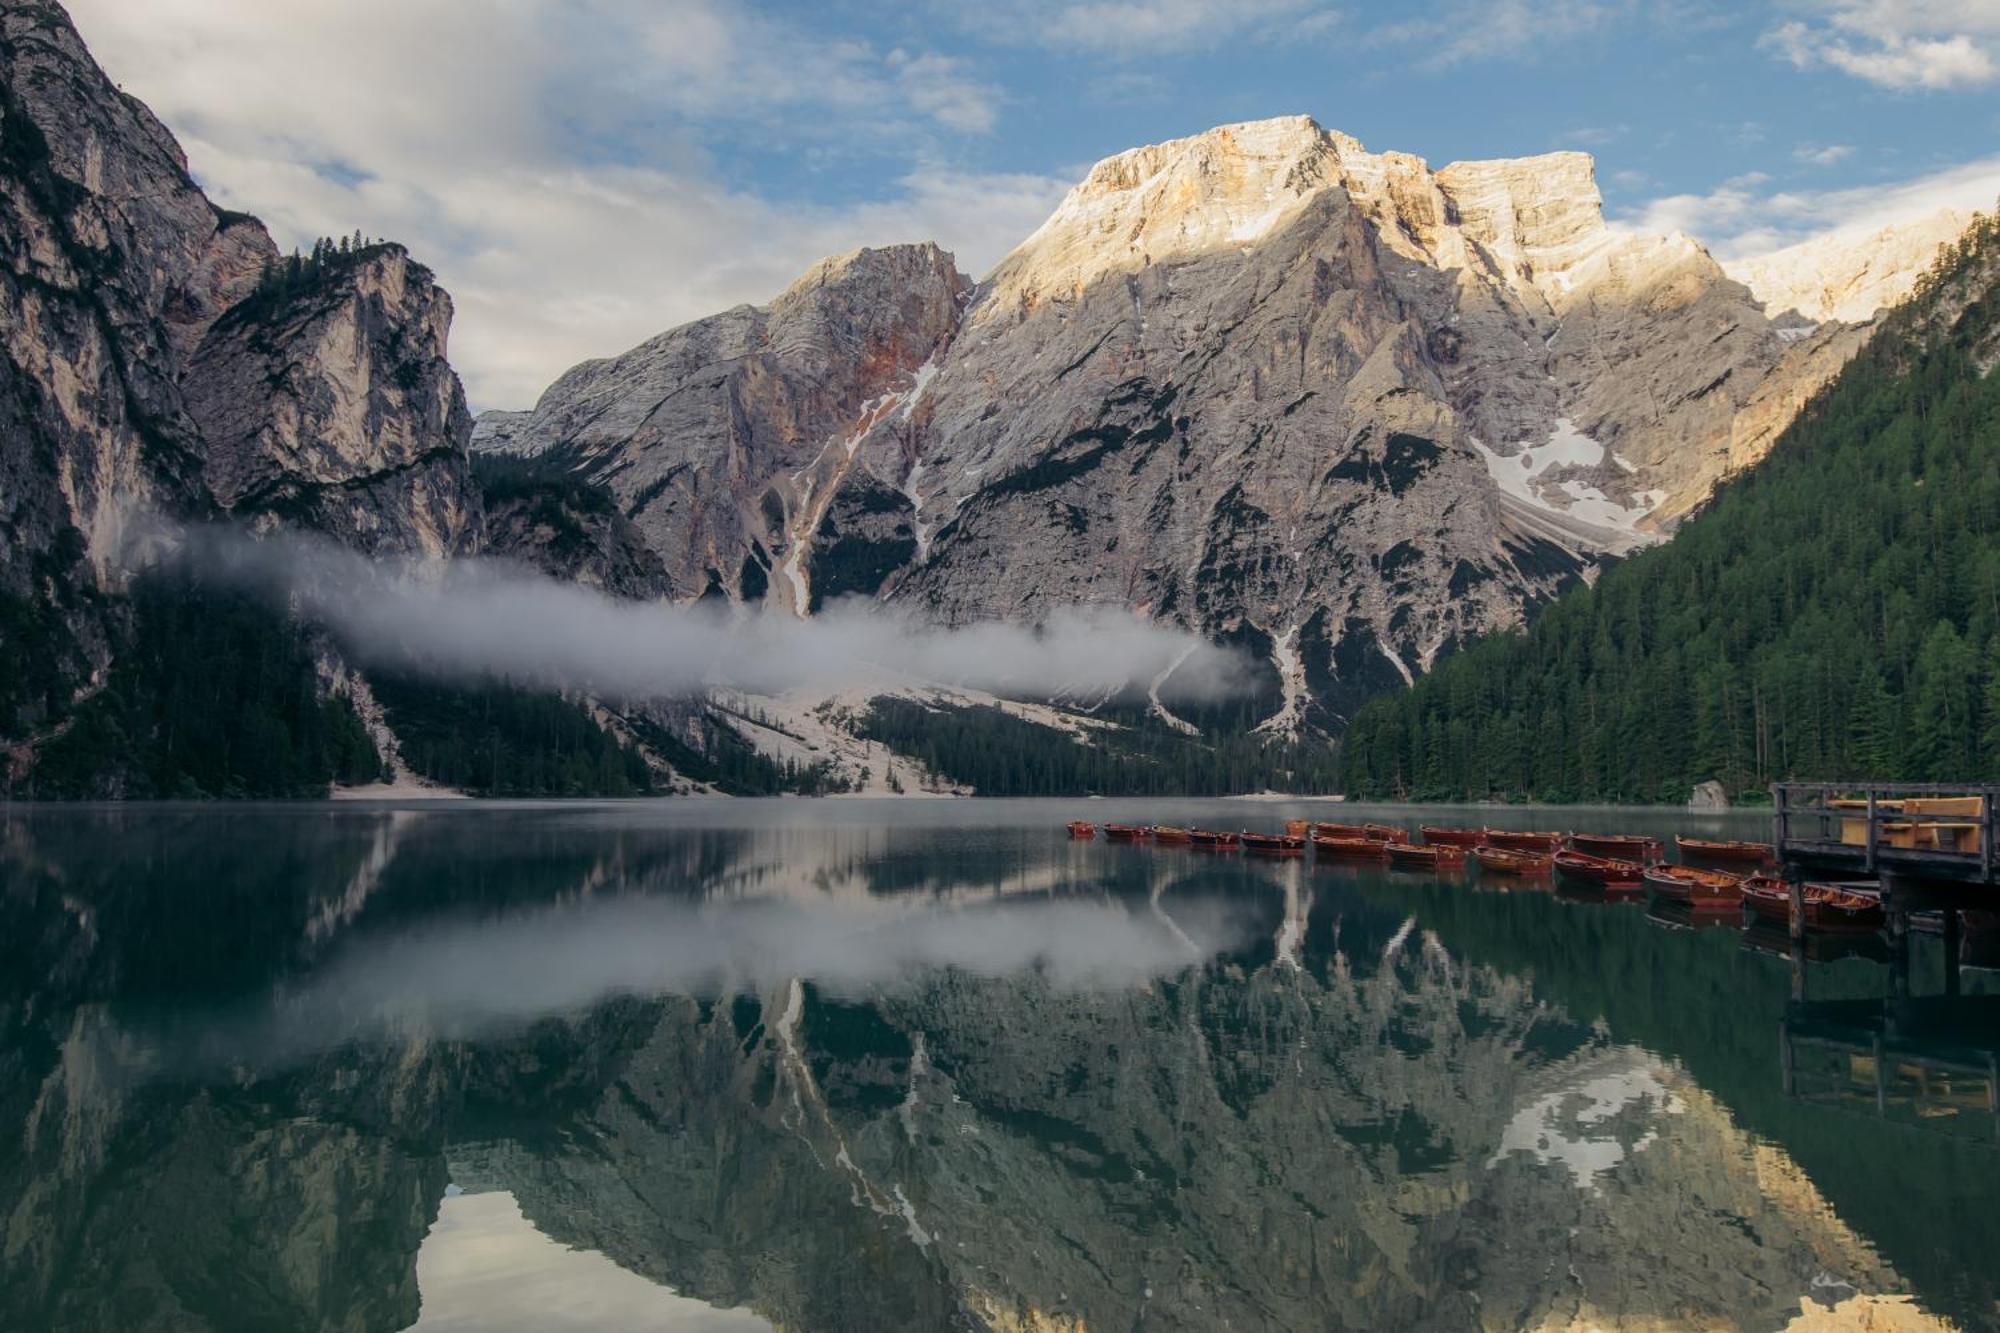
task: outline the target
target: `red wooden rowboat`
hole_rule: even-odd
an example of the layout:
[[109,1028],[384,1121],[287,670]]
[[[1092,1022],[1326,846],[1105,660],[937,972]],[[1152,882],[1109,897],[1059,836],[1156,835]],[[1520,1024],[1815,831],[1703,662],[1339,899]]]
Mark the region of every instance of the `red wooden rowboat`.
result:
[[1456,846],[1469,849],[1481,846],[1486,840],[1485,830],[1478,828],[1449,827],[1424,825],[1419,829],[1425,842],[1430,844]]
[[1546,853],[1554,852],[1562,846],[1564,835],[1558,832],[1507,830],[1488,828],[1484,832],[1487,845],[1504,849]]
[[1170,826],[1152,826],[1151,833],[1154,841],[1161,844],[1176,845],[1185,845],[1191,841],[1190,831],[1186,827]]
[[1661,864],[1649,867],[1644,871],[1644,881],[1647,887],[1660,896],[1700,910],[1739,908],[1744,896],[1743,877],[1725,872],[1685,866]]
[[1774,860],[1774,850],[1770,844],[1757,842],[1708,840],[1678,836],[1674,841],[1684,859],[1737,864],[1766,865]]
[[[1836,885],[1807,883],[1801,889],[1807,930],[1824,931],[1873,931],[1880,928],[1884,920],[1879,894],[1854,890]],[[1744,883],[1744,903],[1754,915],[1789,928],[1791,917],[1789,885],[1776,875],[1751,875]]]
[[1103,827],[1106,840],[1116,842],[1131,842],[1144,840],[1149,834],[1147,827],[1106,823]]
[[1576,851],[1600,857],[1636,861],[1644,865],[1664,859],[1664,846],[1658,839],[1642,835],[1624,835],[1576,833],[1571,835],[1570,846]]
[[1464,869],[1466,850],[1458,846],[1403,843],[1388,843],[1385,848],[1388,861],[1396,868],[1442,871]]
[[1521,877],[1537,877],[1549,875],[1553,868],[1552,857],[1545,854],[1490,847],[1479,847],[1471,853],[1482,872]]
[[1223,850],[1234,849],[1238,846],[1239,834],[1232,832],[1197,829],[1189,829],[1189,841],[1195,847],[1213,850]]
[[1873,931],[1882,927],[1885,918],[1878,893],[1857,891],[1829,885],[1814,885],[1805,895],[1807,929]]
[[1246,831],[1238,835],[1245,851],[1265,854],[1297,854],[1305,851],[1305,837],[1295,837],[1288,834],[1273,835],[1253,833]]
[[1409,842],[1409,836],[1405,831],[1391,826],[1376,824],[1353,825],[1328,823],[1317,823],[1312,826],[1312,836],[1374,841],[1378,843],[1397,842]]
[[1077,839],[1094,839],[1096,830],[1095,825],[1087,821],[1070,821],[1067,826],[1069,837]]
[[1596,856],[1568,850],[1554,852],[1553,859],[1555,869],[1569,879],[1610,889],[1637,889],[1643,884],[1644,867],[1637,862]]
[[1788,887],[1785,881],[1773,875],[1756,874],[1746,878],[1744,885],[1744,905],[1753,916],[1788,927],[1790,920],[1790,903]]
[[1323,857],[1343,859],[1379,861],[1385,859],[1387,844],[1381,841],[1367,838],[1329,836],[1323,833],[1316,833],[1312,840],[1316,852]]

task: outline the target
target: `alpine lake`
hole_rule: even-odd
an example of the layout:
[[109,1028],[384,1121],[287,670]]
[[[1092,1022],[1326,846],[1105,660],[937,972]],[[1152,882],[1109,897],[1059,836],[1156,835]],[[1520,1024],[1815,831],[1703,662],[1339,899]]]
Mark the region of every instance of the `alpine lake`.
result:
[[1069,818],[1276,830],[1290,817],[1768,839],[1767,817],[1652,810],[1367,808],[1320,801],[907,801],[850,800],[4,807],[0,828],[0,1329],[25,1330],[1085,1330],[1990,1328],[2000,1324],[2000,1118],[1994,1105],[2000,941],[1916,934],[1904,969],[1877,935],[1808,940],[1538,883],[1068,838]]

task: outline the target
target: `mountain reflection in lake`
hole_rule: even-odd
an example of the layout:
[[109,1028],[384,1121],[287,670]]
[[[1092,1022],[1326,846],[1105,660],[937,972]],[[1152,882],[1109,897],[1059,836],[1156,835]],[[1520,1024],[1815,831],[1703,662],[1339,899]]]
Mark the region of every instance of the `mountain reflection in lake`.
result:
[[[1976,1060],[1992,1058],[1991,973],[1965,971],[1958,999],[1920,1002],[1951,1050],[1929,1062],[1880,962],[1854,956],[1801,963],[1807,1003],[1793,1003],[1794,964],[1728,928],[1688,929],[1639,909],[1349,867],[1067,841],[1074,804],[910,801],[551,806],[31,809],[0,814],[0,1156],[0,1327],[11,1329],[1140,1329],[1782,1327],[1801,1317],[1900,1327],[1994,1325],[2000,1290],[2000,1129]],[[1518,824],[1759,837],[1756,821],[1608,812],[1516,811]],[[1263,827],[1328,806],[1092,802],[1090,812]],[[1942,951],[1920,938],[1911,988],[1941,989]]]

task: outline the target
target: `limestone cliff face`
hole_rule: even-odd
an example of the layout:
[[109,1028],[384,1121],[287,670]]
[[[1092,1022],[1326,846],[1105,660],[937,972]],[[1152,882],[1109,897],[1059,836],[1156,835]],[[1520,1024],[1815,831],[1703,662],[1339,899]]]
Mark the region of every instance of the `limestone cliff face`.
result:
[[[912,601],[943,622],[1036,618],[1063,603],[1113,603],[1252,647],[1286,682],[1283,721],[1337,722],[1362,697],[1410,678],[1466,639],[1519,620],[1525,606],[1593,573],[1603,559],[1663,536],[1724,477],[1758,459],[1805,399],[1862,344],[1866,330],[1773,310],[1687,237],[1642,237],[1605,224],[1590,158],[1578,152],[1432,168],[1409,154],[1374,152],[1303,117],[1242,124],[1120,154],[1097,165],[1036,232],[969,292],[935,251],[879,252],[824,264],[767,311],[731,311],[564,376],[531,413],[492,414],[474,447],[564,457],[614,486],[687,597],[709,590],[808,611],[836,592]],[[793,336],[801,293],[837,293],[844,311],[869,310],[864,337]]]
[[33,699],[11,699],[0,732],[29,735],[103,678],[119,634],[119,606],[97,594],[119,591],[121,551],[136,514],[207,520],[234,513],[313,527],[364,549],[442,553],[466,548],[477,531],[477,501],[465,478],[464,447],[471,423],[444,353],[450,302],[400,250],[385,251],[304,299],[276,306],[253,296],[278,250],[257,219],[218,210],[199,190],[173,137],[140,102],[118,91],[95,64],[58,3],[9,4],[0,14],[0,422],[0,592],[38,680]]
[[235,516],[283,515],[360,549],[439,556],[465,549],[476,539],[480,515],[469,480],[466,447],[472,424],[458,379],[444,358],[452,311],[450,299],[401,247],[389,244],[336,264],[316,284],[298,294],[242,301],[213,324],[194,351],[186,402],[206,444],[204,478],[218,505]]
[[70,681],[87,681],[103,669],[111,651],[101,613],[74,594],[104,572],[134,506],[197,505],[200,498],[200,444],[176,392],[184,343],[164,317],[171,308],[184,328],[200,328],[238,289],[241,252],[256,250],[256,239],[216,213],[192,183],[177,147],[157,120],[100,78],[66,16],[54,5],[9,5],[0,15],[0,354],[6,361],[0,380],[0,591],[42,611],[62,649],[52,669]]
[[[745,601],[772,600],[804,610],[812,599],[808,556],[851,467],[857,446],[874,431],[886,440],[907,426],[903,402],[957,330],[966,282],[937,246],[919,245],[860,251],[820,263],[767,307],[742,307],[662,335],[619,357],[583,364],[556,381],[530,415],[504,414],[483,421],[475,448],[547,456],[608,487],[666,565],[674,595],[692,598],[712,589]],[[915,451],[904,449],[897,471],[906,470]]]
[[1837,233],[1761,255],[1733,261],[1725,265],[1730,275],[1750,288],[1774,316],[1790,310],[1811,321],[1865,322],[1910,294],[1916,278],[1931,266],[1940,248],[1957,240],[1972,224],[1975,216],[1960,209],[1943,209],[1930,215],[1859,234]]

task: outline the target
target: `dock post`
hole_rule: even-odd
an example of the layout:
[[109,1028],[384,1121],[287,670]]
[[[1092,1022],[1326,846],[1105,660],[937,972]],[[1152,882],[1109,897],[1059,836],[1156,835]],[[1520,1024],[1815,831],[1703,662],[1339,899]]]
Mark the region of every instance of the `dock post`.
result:
[[1961,913],[1956,907],[1947,906],[1942,909],[1945,980],[1945,995],[1954,998],[1960,996]]
[[1781,1019],[1779,1026],[1782,1081],[1783,1094],[1788,1098],[1796,1096],[1795,1056],[1787,1019]]
[[1897,1002],[1896,1011],[1899,1015],[1910,996],[1910,934],[1907,908],[1903,906],[1900,900],[1887,907],[1887,922],[1891,952],[1890,973],[1892,998]]
[[1806,932],[1806,919],[1804,902],[1802,873],[1796,865],[1787,865],[1787,881],[1789,904],[1789,930],[1796,947],[1801,946]]

